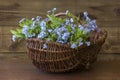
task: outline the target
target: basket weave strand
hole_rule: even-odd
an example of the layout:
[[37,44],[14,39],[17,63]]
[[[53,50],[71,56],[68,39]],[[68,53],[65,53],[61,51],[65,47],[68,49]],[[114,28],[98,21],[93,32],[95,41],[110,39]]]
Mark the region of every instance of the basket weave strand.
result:
[[[79,47],[76,49],[72,49],[71,50],[70,45],[57,43],[58,42],[47,42],[44,40],[39,39],[35,38],[31,38],[26,40],[28,51],[28,54],[31,59],[32,60],[34,65],[39,69],[43,71],[52,72],[63,72],[72,71],[77,69],[81,69],[81,70],[85,68],[88,68],[95,60],[96,62],[97,56],[97,55],[99,52],[103,44],[104,43],[107,36],[107,32],[105,31],[101,31],[101,33],[97,33],[98,37],[94,39],[95,44],[93,44],[89,46],[84,45]],[[46,43],[48,47],[46,48],[48,49],[43,49],[43,44]],[[93,40],[93,37],[92,38]]]

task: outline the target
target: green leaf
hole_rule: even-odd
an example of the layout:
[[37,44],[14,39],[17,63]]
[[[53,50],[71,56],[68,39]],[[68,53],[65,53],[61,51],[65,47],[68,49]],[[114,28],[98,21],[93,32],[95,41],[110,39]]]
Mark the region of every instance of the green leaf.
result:
[[16,33],[17,35],[17,31],[13,30],[10,30],[11,33],[15,35]]
[[19,33],[22,33],[22,29],[17,29],[18,34]]
[[16,37],[21,38],[25,38],[25,35],[20,33],[19,35],[19,33],[15,35]]

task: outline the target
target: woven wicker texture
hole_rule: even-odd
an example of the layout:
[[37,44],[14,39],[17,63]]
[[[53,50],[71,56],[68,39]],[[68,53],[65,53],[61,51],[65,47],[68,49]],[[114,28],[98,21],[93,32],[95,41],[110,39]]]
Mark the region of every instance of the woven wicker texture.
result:
[[[78,69],[82,70],[82,69],[86,68],[87,70],[91,64],[95,61],[96,61],[97,57],[97,55],[99,52],[103,44],[104,43],[107,36],[107,33],[108,32],[100,30],[102,31],[97,32],[99,31],[97,31],[91,32],[90,41],[94,43],[95,44],[93,44],[89,46],[83,45],[79,47],[76,49],[74,49],[70,48],[70,45],[57,43],[58,42],[50,42],[52,41],[47,42],[43,40],[35,38],[31,38],[26,40],[28,51],[28,54],[29,56],[32,60],[34,65],[39,69],[43,71],[52,72],[63,72],[72,71]],[[56,16],[62,16],[60,15],[64,16],[66,14],[64,13],[58,13],[60,14],[56,14]],[[47,43],[45,44],[47,44],[47,49],[43,49],[43,44]]]
[[[46,41],[34,38],[28,39],[26,40],[27,44],[28,52],[29,57],[32,59],[34,65],[41,70],[49,72],[63,72],[70,71],[80,68],[78,69],[87,68],[95,61],[103,43],[104,43],[105,39],[107,35],[106,31],[102,32],[102,34],[98,36],[97,41],[96,39],[95,44],[93,44],[90,46],[89,47],[85,45],[81,46],[77,49],[71,49],[69,45],[62,44],[54,42],[48,42],[46,43],[46,42]],[[47,45],[48,45],[47,49],[43,49],[43,45],[45,42]]]

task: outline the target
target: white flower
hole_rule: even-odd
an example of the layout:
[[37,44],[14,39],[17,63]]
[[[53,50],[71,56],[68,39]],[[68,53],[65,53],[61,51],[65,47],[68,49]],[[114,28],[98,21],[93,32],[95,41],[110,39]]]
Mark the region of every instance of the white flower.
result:
[[52,12],[50,10],[46,12],[49,14]]
[[73,23],[74,22],[73,18],[70,18],[70,22]]
[[19,23],[19,24],[26,20],[26,18],[24,18],[20,20]]
[[66,11],[66,15],[67,15],[69,11],[67,9]]
[[85,42],[87,46],[90,46],[91,43],[88,41],[86,42]]
[[14,35],[12,35],[12,41],[15,42],[16,40],[16,36]]
[[34,18],[30,19],[33,21],[36,19]]
[[48,31],[50,34],[53,30],[52,29],[48,29]]
[[83,13],[86,18],[88,16],[88,12],[87,11]]
[[57,10],[55,9],[57,8],[53,8],[53,11]]

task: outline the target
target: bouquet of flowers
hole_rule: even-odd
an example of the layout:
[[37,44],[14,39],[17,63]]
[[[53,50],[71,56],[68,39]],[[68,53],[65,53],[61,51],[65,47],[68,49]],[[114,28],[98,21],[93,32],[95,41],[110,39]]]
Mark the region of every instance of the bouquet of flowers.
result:
[[[70,44],[71,46],[71,48],[77,48],[77,47],[82,45],[85,44],[88,46],[90,46],[91,43],[88,38],[90,37],[91,30],[92,31],[98,30],[97,23],[96,25],[96,20],[92,20],[88,17],[88,13],[86,12],[82,13],[84,14],[84,20],[81,20],[77,17],[76,17],[71,13],[67,10],[66,12],[66,16],[69,16],[67,17],[62,19],[61,17],[56,17],[55,12],[56,8],[52,9],[54,10],[48,11],[47,18],[43,19],[42,18],[41,16],[37,16],[36,18],[29,19],[23,18],[23,19],[19,21],[19,24],[20,28],[16,30],[18,31],[11,30],[12,34],[13,32],[13,38],[12,36],[13,41],[15,41],[17,37],[18,39],[21,38],[26,38],[24,39],[31,38],[37,38],[42,39],[48,41],[53,41],[63,44]],[[43,48],[47,48],[47,46],[48,45],[44,44]]]
[[[61,52],[63,50],[64,53],[65,50],[62,49],[58,50],[60,47],[57,49],[52,49],[53,51],[57,50],[56,52],[56,57],[52,56],[51,56],[52,51],[50,51],[51,49],[49,45],[52,45],[48,43],[50,42],[54,42],[58,44],[69,45],[69,47],[68,49],[74,50],[75,53],[74,58],[76,54],[78,56],[77,52],[75,51],[80,51],[79,48],[84,45],[89,47],[90,46],[97,43],[96,42],[96,41],[98,39],[102,32],[102,30],[98,28],[97,23],[96,25],[96,20],[92,20],[88,17],[88,13],[86,12],[83,13],[84,16],[80,20],[81,16],[81,15],[77,17],[67,10],[65,13],[61,13],[55,14],[56,8],[51,9],[53,10],[48,11],[47,18],[43,18],[40,16],[38,16],[35,18],[30,19],[24,18],[18,22],[20,27],[16,30],[11,30],[12,34],[13,34],[12,39],[14,41],[16,41],[16,39],[24,39],[28,40],[28,44],[29,54],[33,61],[33,62],[37,67],[46,71],[56,72],[60,72],[62,70],[58,70],[61,69],[64,71],[68,71],[68,68],[71,66],[68,64],[69,67],[64,67],[64,70],[63,67],[57,67],[55,66],[62,64],[65,65],[64,63],[59,63],[58,61],[58,64],[54,61],[57,60],[62,60],[61,56],[60,58],[58,52],[59,50],[61,54]],[[40,65],[44,64],[40,61],[44,60],[49,62],[52,58],[53,62],[52,65],[50,65],[45,62],[46,66],[47,64],[48,66],[45,70],[44,68],[40,66]],[[65,57],[67,57],[66,56],[69,51],[62,55]],[[51,70],[51,66],[56,69],[52,70]],[[44,56],[45,54],[44,58],[42,57],[41,57],[43,52]],[[104,42],[105,38],[104,36],[102,43]],[[37,40],[30,41],[33,39],[37,39]],[[31,45],[35,47],[32,48],[31,49]],[[38,57],[38,54],[37,53],[41,53]],[[95,41],[93,38],[95,38],[97,39]],[[43,43],[39,41],[44,41],[44,43]],[[75,65],[73,61],[72,65]],[[97,38],[94,36],[97,35]],[[38,44],[37,45],[37,47],[34,45]],[[96,35],[93,35],[93,34],[94,33]],[[72,52],[71,55],[73,56]],[[79,61],[79,60],[80,59],[76,60]],[[32,50],[34,49],[35,51]],[[48,53],[45,52],[47,51]],[[45,56],[48,55],[50,56]],[[103,33],[102,35],[104,35]],[[38,41],[37,43],[36,42],[37,41]],[[54,47],[53,45],[52,47]],[[50,49],[48,49],[49,47]]]

